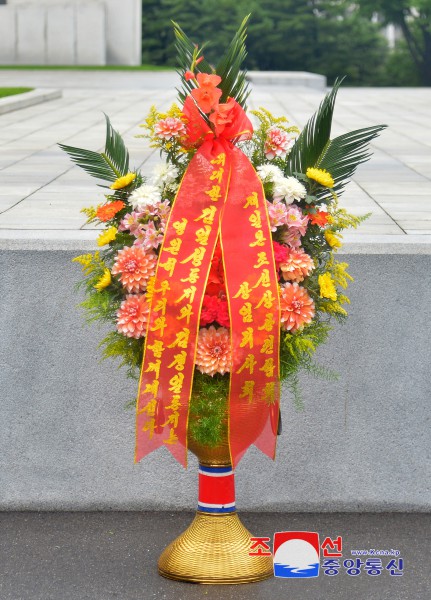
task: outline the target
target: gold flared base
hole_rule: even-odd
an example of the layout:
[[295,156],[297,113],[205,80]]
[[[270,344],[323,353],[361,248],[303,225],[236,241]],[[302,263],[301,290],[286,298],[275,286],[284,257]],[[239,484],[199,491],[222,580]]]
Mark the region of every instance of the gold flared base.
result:
[[266,579],[273,575],[273,568],[272,557],[262,556],[249,556],[251,534],[244,526],[236,513],[220,514],[205,513],[198,511],[191,526],[166,548],[160,557],[158,567],[160,575],[171,579],[204,584],[234,584],[254,582]]

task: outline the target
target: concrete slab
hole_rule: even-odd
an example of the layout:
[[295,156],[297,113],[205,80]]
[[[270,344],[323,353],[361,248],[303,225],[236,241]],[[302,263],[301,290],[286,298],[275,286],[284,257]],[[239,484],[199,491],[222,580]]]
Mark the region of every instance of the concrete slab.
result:
[[[348,576],[344,567],[335,577],[322,573],[315,579],[289,579],[271,578],[263,582],[233,586],[202,586],[173,581],[160,577],[157,572],[157,560],[163,549],[188,526],[192,519],[192,513],[108,513],[100,513],[4,513],[0,515],[0,562],[1,566],[0,593],[3,600],[162,600],[173,598],[178,600],[260,600],[290,598],[305,600],[327,599],[342,600],[361,600],[375,598],[382,600],[426,600],[431,594],[428,557],[429,553],[430,520],[427,515],[403,514],[290,514],[240,513],[243,522],[253,535],[272,537],[275,531],[318,531],[321,538],[342,536],[343,548],[341,561],[351,559],[351,551],[359,549],[399,550],[404,562],[404,575],[392,577],[387,569],[378,576],[368,575],[363,568],[359,576]],[[386,557],[382,557],[382,564],[387,565]]]
[[[103,112],[109,114],[115,127],[121,131],[130,147],[133,165],[144,165],[149,169],[159,160],[142,139],[135,139],[134,135],[141,133],[139,126],[152,103],[164,108],[175,99],[174,89],[178,82],[176,73],[152,72],[0,71],[0,84],[7,79],[9,85],[56,85],[63,90],[63,97],[46,106],[29,107],[17,114],[3,115],[0,119],[0,173],[4,178],[8,195],[19,193],[8,179],[8,171],[15,163],[21,172],[31,173],[37,164],[41,184],[22,196],[20,206],[23,222],[31,194],[41,191],[59,195],[72,191],[86,202],[97,195],[96,182],[78,171],[58,149],[56,141],[84,147],[100,148],[104,138]],[[334,118],[334,132],[342,132],[352,127],[359,127],[389,121],[392,126],[375,142],[373,159],[360,167],[352,183],[341,198],[341,203],[356,214],[372,212],[373,216],[351,235],[356,237],[380,234],[390,236],[422,231],[424,236],[428,230],[423,224],[416,225],[418,221],[426,222],[431,212],[431,178],[428,167],[431,163],[431,151],[423,124],[430,118],[431,89],[345,88],[340,90]],[[302,87],[287,87],[271,85],[255,85],[250,100],[251,109],[263,105],[278,114],[285,114],[301,127],[317,107],[322,97],[322,92]],[[71,230],[78,227],[74,216],[63,225]],[[0,229],[8,226],[4,211],[0,219]],[[47,166],[57,164],[55,174]],[[406,114],[405,106],[411,107]]]

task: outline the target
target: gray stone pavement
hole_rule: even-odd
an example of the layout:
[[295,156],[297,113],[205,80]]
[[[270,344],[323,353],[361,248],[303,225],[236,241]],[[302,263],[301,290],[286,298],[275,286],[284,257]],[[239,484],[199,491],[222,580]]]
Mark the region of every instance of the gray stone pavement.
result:
[[[51,71],[0,71],[0,85],[25,85],[63,89],[63,98],[0,116],[0,239],[16,238],[94,240],[97,232],[85,226],[80,208],[103,201],[103,192],[90,177],[72,165],[67,156],[58,149],[57,142],[100,150],[104,141],[104,112],[110,116],[113,124],[124,136],[131,154],[131,166],[150,170],[160,158],[147,147],[146,140],[134,137],[142,131],[138,128],[151,105],[155,104],[161,109],[166,108],[175,98],[176,74],[171,72]],[[376,242],[431,242],[431,139],[428,134],[431,126],[431,88],[345,88],[339,92],[335,113],[333,134],[384,122],[390,126],[373,144],[374,155],[371,161],[361,166],[342,198],[342,204],[356,214],[373,213],[360,229],[345,235],[347,241]],[[249,103],[251,108],[263,106],[277,114],[286,114],[293,124],[303,126],[319,104],[323,93],[313,89],[255,85]]]
[[[158,575],[156,566],[159,555],[169,542],[182,532],[192,520],[192,513],[112,513],[0,513],[0,597],[4,600],[146,600],[154,599],[198,600],[266,600],[270,599],[333,600],[428,600],[431,596],[429,573],[429,548],[430,520],[428,515],[402,514],[320,514],[306,513],[294,514],[242,513],[241,518],[252,534],[272,538],[275,531],[318,531],[320,536],[343,537],[343,561],[351,557],[351,549],[399,550],[404,562],[404,575],[392,577],[387,570],[373,577],[362,571],[358,576],[349,576],[342,567],[337,575],[329,576],[322,573],[315,579],[287,579],[273,578],[253,584],[214,586],[202,586],[167,580]],[[382,557],[383,566],[387,564],[387,557]]]

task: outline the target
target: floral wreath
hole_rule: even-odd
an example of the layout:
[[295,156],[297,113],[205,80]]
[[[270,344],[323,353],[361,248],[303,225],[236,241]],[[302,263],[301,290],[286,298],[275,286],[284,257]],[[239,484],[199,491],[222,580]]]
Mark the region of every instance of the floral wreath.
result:
[[[86,298],[82,304],[90,320],[100,320],[112,324],[112,330],[101,342],[104,358],[119,357],[129,376],[136,378],[146,373],[143,362],[146,338],[153,329],[155,304],[164,293],[155,272],[167,263],[159,259],[163,248],[175,255],[175,246],[167,247],[168,231],[177,235],[182,222],[171,219],[175,204],[197,164],[202,148],[223,141],[226,152],[240,152],[252,166],[262,189],[270,234],[269,247],[276,281],[272,283],[278,291],[278,367],[274,377],[288,384],[299,405],[298,371],[305,369],[315,375],[331,378],[335,375],[314,362],[313,356],[318,346],[326,341],[334,320],[342,321],[347,317],[345,289],[352,278],[347,271],[347,263],[337,260],[336,253],[342,243],[341,231],[349,227],[357,227],[364,218],[351,215],[338,205],[338,198],[358,165],[369,158],[368,145],[385,126],[374,126],[350,132],[331,139],[330,132],[335,100],[341,81],[336,82],[302,132],[288,124],[286,117],[276,117],[264,108],[251,112],[256,125],[253,131],[245,111],[249,90],[245,73],[240,66],[245,57],[245,19],[225,55],[215,68],[206,62],[201,50],[190,41],[178,25],[174,23],[182,84],[178,101],[162,114],[153,106],[143,125],[145,137],[164,159],[149,175],[130,169],[128,152],[120,135],[112,127],[108,117],[105,150],[101,153],[60,145],[74,161],[91,175],[109,183],[105,203],[84,209],[88,223],[104,224],[104,228],[97,239],[99,251],[78,256],[74,260],[82,265]],[[192,362],[192,385],[183,433],[202,445],[217,446],[231,424],[227,417],[228,402],[234,357],[239,346],[232,341],[230,304],[233,294],[227,290],[225,269],[228,251],[218,240],[210,257],[200,305],[194,354],[183,352],[183,362]],[[182,396],[176,400],[145,402],[146,415],[141,428],[149,441],[160,435],[167,445],[175,443]],[[272,410],[272,431],[280,431],[278,404],[276,416]]]

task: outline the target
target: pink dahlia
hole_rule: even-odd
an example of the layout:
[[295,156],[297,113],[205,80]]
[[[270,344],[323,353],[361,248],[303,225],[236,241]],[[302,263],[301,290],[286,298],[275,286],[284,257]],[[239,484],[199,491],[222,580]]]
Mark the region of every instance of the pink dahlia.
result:
[[168,117],[159,121],[155,126],[155,132],[157,136],[163,139],[169,139],[182,136],[186,134],[185,126],[181,119],[173,117]]
[[208,375],[213,376],[217,373],[224,374],[230,371],[232,359],[230,345],[230,339],[229,330],[224,327],[216,328],[212,326],[208,328],[200,328],[198,337],[196,359],[196,366],[200,372]]
[[147,252],[140,246],[126,247],[118,252],[114,265],[111,271],[112,274],[119,275],[120,281],[127,291],[133,293],[138,293],[144,291],[147,285],[148,279],[154,275],[156,267],[157,257],[155,253],[151,251]]
[[294,144],[294,140],[288,136],[287,132],[275,126],[268,129],[264,150],[266,158],[270,160],[274,159],[276,157],[284,158],[289,150]]
[[305,288],[298,285],[295,281],[294,283],[287,283],[281,286],[280,293],[281,323],[282,329],[294,332],[306,324],[310,323],[314,317],[315,311],[314,303],[308,294]]
[[132,337],[137,339],[142,337],[145,335],[149,312],[149,305],[144,295],[128,295],[121,305],[117,313],[117,330],[124,335],[128,337]]
[[314,263],[311,257],[301,249],[289,249],[287,255],[286,261],[281,264],[280,267],[284,281],[290,281],[299,283],[303,281],[315,267]]

